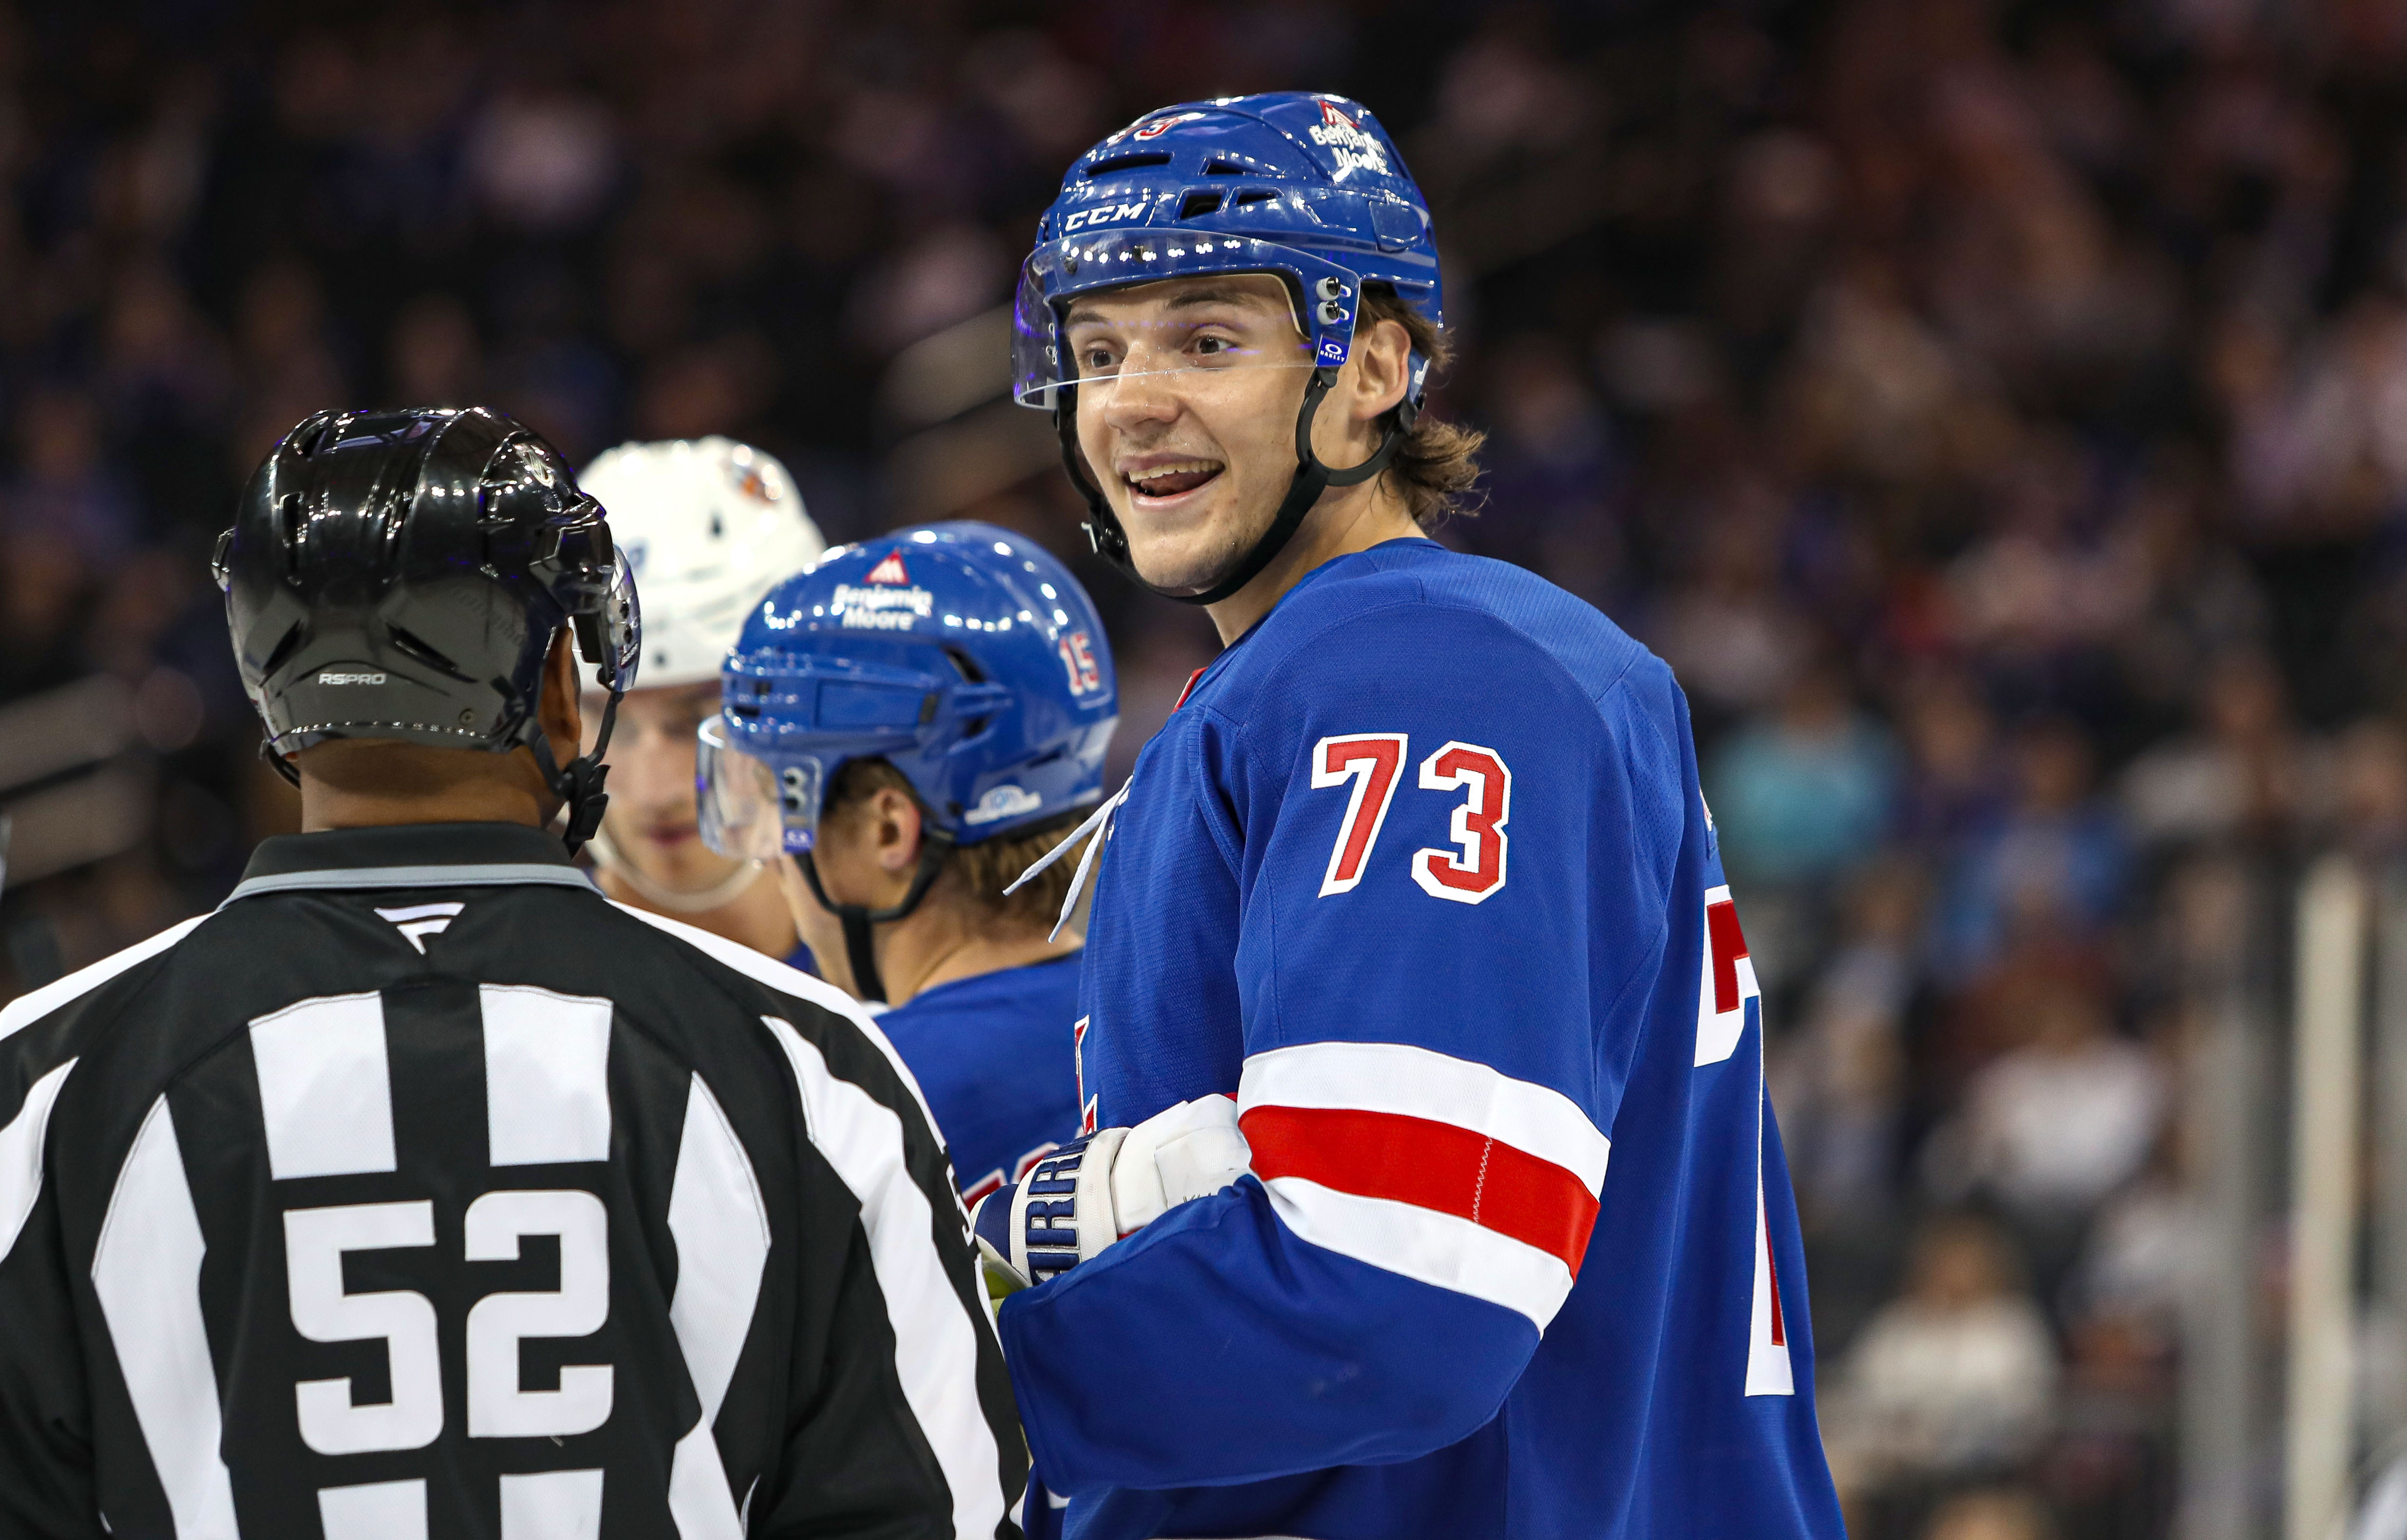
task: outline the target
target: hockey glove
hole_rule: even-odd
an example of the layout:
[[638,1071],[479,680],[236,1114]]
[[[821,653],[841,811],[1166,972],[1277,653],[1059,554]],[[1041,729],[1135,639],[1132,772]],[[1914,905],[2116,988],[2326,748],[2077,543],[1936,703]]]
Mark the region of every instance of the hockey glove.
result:
[[1249,1150],[1237,1125],[1235,1103],[1228,1096],[1211,1096],[1175,1105],[1132,1129],[1106,1129],[1055,1151],[1037,1163],[1022,1180],[988,1194],[972,1212],[972,1227],[991,1282],[1004,1294],[1066,1272],[1177,1205],[1230,1185],[1249,1167]]

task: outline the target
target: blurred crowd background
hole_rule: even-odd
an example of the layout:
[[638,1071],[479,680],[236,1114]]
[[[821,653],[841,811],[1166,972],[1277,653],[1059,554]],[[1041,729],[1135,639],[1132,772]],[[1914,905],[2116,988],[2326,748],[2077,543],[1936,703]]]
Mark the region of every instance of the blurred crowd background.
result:
[[[389,7],[159,0],[0,8],[0,806],[17,830],[0,926],[0,1000],[216,903],[259,837],[293,824],[232,668],[205,556],[242,479],[284,429],[320,406],[488,402],[523,417],[581,463],[620,438],[732,433],[782,456],[832,541],[947,515],[1014,525],[1077,563],[1110,620],[1125,696],[1119,773],[1214,643],[1199,615],[1138,594],[1088,558],[1043,420],[1004,402],[1004,304],[1038,213],[1072,155],[1144,108],[1226,92],[1303,86],[1358,96],[1390,126],[1436,209],[1461,359],[1439,408],[1489,430],[1484,508],[1441,537],[1532,568],[1602,606],[1677,668],[1769,1008],[1771,1071],[1810,1240],[1826,1433],[1858,1536],[1987,1540],[2253,1533],[2279,1505],[2280,1139],[2233,1132],[2280,1104],[2286,905],[2303,862],[2336,848],[2380,866],[2407,843],[2407,8],[2388,0],[1604,0],[1550,5],[690,0]],[[2403,1333],[2369,1312],[2358,1359],[2367,1469],[2407,1413]],[[2199,1407],[2200,1290],[2234,1298],[2221,1371],[2249,1406]],[[2235,1020],[2263,1094],[2219,1101],[2200,1047]],[[2237,1426],[2203,1471],[2200,1424]]]

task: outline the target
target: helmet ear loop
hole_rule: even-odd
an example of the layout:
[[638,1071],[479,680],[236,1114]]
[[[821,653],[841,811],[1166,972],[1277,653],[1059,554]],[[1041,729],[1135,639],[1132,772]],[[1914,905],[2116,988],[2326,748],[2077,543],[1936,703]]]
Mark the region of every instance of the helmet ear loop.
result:
[[953,835],[922,821],[920,854],[912,885],[898,904],[877,911],[860,905],[838,904],[829,899],[819,875],[813,851],[801,851],[796,862],[817,903],[839,919],[844,930],[847,958],[857,993],[864,1000],[884,1003],[888,996],[876,963],[871,925],[904,919],[918,909],[956,844]]
[[302,782],[296,766],[283,755],[276,751],[273,737],[263,737],[259,747],[259,756],[292,786],[297,790]]
[[614,677],[592,749],[560,766],[552,754],[548,736],[509,680],[497,677],[491,683],[521,713],[521,740],[531,750],[548,788],[563,801],[567,820],[563,836],[568,854],[573,858],[598,830],[607,806],[606,780],[609,767],[603,760],[615,728],[615,714],[624,692]]

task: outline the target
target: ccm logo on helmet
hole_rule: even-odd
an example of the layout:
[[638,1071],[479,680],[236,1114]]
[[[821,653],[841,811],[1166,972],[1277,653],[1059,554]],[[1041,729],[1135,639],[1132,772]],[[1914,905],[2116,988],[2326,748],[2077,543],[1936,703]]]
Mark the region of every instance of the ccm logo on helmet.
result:
[[1064,235],[1081,228],[1143,217],[1147,206],[1143,202],[1101,207],[1070,214],[1065,217],[1061,227]]
[[381,685],[387,682],[387,674],[380,672],[347,672],[326,671],[319,674],[316,682],[321,685]]

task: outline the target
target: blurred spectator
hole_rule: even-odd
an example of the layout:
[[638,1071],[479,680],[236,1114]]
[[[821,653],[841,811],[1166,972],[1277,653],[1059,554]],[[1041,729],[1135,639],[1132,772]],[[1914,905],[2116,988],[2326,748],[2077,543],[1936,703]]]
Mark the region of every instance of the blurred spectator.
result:
[[2103,1005],[2094,993],[2058,977],[2037,983],[2021,996],[2025,1043],[1978,1070],[1967,1088],[1962,1111],[1928,1147],[1926,1163],[1930,1181],[1943,1197],[1958,1200],[1976,1193],[1996,1203],[2012,1218],[2047,1298],[2066,1269],[2093,1210],[2141,1169],[2163,1122],[2168,1089],[2162,1069],[2144,1048],[2116,1038]]
[[474,321],[464,305],[450,295],[430,294],[414,301],[403,310],[392,327],[388,358],[389,401],[395,406],[425,406],[459,405],[479,399],[483,372],[480,345]]
[[1608,597],[1620,572],[1614,515],[1621,487],[1608,423],[1594,392],[1560,339],[1534,333],[1499,345],[1488,364],[1491,429],[1483,456],[1485,495],[1477,519],[1454,526],[1464,548],[1546,573],[1560,584],[1600,604]]
[[2015,794],[2008,809],[1971,834],[1941,896],[1936,920],[1939,965],[1947,977],[1968,980],[2022,939],[2049,933],[2081,934],[2099,929],[2111,920],[2123,894],[2128,855],[2120,821],[2113,806],[2091,796],[2092,751],[2085,735],[2069,721],[2046,719],[2025,727],[2011,746]]
[[1916,1238],[1903,1294],[1873,1317],[1827,1380],[1825,1429],[1843,1494],[1858,1495],[1910,1485],[1968,1480],[2013,1470],[2034,1454],[2051,1424],[2059,1373],[2055,1347],[2044,1316],[2019,1284],[2004,1240],[1989,1223],[1966,1214],[1933,1219]]
[[1901,692],[1901,721],[1911,769],[1900,799],[1900,834],[1918,848],[1944,855],[1950,854],[1976,830],[1991,821],[2002,808],[2010,778],[1996,751],[1997,725],[1987,705],[1970,680],[1951,670],[1924,671]]
[[1676,672],[1706,733],[1776,698],[1792,676],[1808,638],[1803,623],[1778,590],[1779,490],[1738,474],[1714,489],[1694,527],[1683,533],[1696,543],[1698,569],[1696,579],[1663,602],[1648,638]]
[[1826,663],[1805,666],[1781,695],[1776,712],[1735,732],[1716,758],[1708,779],[1727,866],[1734,879],[1784,885],[1830,879],[1868,858],[1876,849],[1889,812],[1895,773],[1893,749],[1886,730],[1854,706],[1845,676]]
[[2148,590],[2145,605],[2115,637],[2126,688],[2147,711],[2147,719],[2129,725],[2143,734],[2160,732],[2185,707],[2211,659],[2262,647],[2268,618],[2264,590],[2239,553],[2202,528],[2202,492],[2197,468],[2179,461],[2157,467],[2134,491],[2127,520],[2144,549]]
[[2236,840],[2262,846],[2286,835],[2292,823],[2320,797],[2325,765],[2289,723],[2284,680],[2270,659],[2258,652],[2237,650],[2215,659],[2198,684],[2192,729],[2143,753],[2125,773],[2121,798],[2136,836],[2148,845],[2188,847]]
[[90,570],[74,542],[64,534],[34,525],[17,529],[0,529],[0,702],[70,680],[81,670],[77,624],[86,599]]
[[2084,542],[2074,537],[2073,520],[2088,490],[2083,483],[2087,466],[2073,446],[2056,437],[2036,435],[2001,478],[2005,487],[1993,534],[1956,561],[1948,576],[1960,636],[1996,671],[2044,675],[2061,672],[2083,649],[2099,648],[2131,620],[2146,594],[2144,550],[2122,530],[2104,542]]
[[1810,1230],[1860,1231],[1887,1218],[1894,1193],[1905,1061],[1903,1044],[1906,1010],[1916,986],[1921,891],[1917,873],[1904,862],[1890,859],[1869,865],[1852,883],[1845,938],[1811,984],[1801,1025],[1780,1041],[1771,1070],[1773,1092],[1804,1222]]
[[2027,1489],[2011,1487],[1981,1490],[1954,1496],[1940,1505],[1922,1533],[1923,1540],[2055,1540],[2057,1532],[2041,1499]]
[[1887,730],[1854,705],[1845,676],[1829,662],[1808,660],[1786,687],[1775,712],[1735,730],[1709,762],[1704,785],[1717,821],[1724,864],[1737,890],[1748,895],[1745,915],[1758,977],[1769,998],[1777,1000],[1827,942],[1835,883],[1876,852],[1891,813],[1895,757]]
[[19,475],[5,490],[7,527],[20,533],[45,533],[68,540],[86,563],[98,566],[123,553],[141,533],[130,491],[104,462],[100,427],[93,402],[79,392],[45,388],[25,404],[17,421]]
[[2396,720],[2375,717],[2354,724],[2341,734],[2333,752],[2331,800],[2337,842],[2373,864],[2407,854],[2407,734]]

